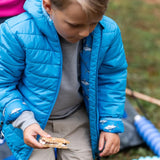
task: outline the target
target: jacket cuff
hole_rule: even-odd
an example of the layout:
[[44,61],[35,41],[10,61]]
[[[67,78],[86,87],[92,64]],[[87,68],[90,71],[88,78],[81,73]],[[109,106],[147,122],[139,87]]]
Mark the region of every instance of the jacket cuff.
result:
[[24,111],[16,120],[12,122],[13,127],[22,129],[23,131],[29,126],[35,123],[39,124],[38,123],[36,120],[35,120],[33,112],[29,111]]
[[22,113],[22,112],[27,111],[31,111],[28,106],[27,106],[25,102],[24,103],[21,99],[18,99],[14,100],[8,103],[5,107],[3,111],[4,120],[4,124],[5,123],[9,124],[10,123],[19,117]]
[[124,132],[124,126],[122,120],[123,119],[117,118],[101,118],[100,121],[99,126],[100,124],[99,128],[100,126],[100,130],[107,132],[116,133],[120,133]]

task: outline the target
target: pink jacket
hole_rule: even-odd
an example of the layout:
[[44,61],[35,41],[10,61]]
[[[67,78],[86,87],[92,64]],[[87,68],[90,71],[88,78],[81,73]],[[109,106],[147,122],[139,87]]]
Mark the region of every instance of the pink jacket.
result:
[[23,5],[25,1],[26,0],[0,0],[0,18],[3,17],[8,17],[17,15],[23,12],[24,12]]

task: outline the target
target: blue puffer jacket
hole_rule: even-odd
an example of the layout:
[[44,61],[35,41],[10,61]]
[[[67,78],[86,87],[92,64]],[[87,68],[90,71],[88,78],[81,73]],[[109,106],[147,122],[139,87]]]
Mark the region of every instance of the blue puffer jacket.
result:
[[[44,129],[54,105],[59,91],[62,72],[62,54],[60,44],[57,33],[52,22],[49,17],[43,9],[41,0],[27,0],[24,7],[27,12],[11,19],[10,19],[0,26],[0,108],[1,118],[4,123],[3,126],[3,131],[6,140],[11,150],[18,160],[27,160],[32,152],[32,148],[24,144],[22,130],[12,127],[11,122],[17,118],[23,111],[30,110],[34,112],[36,120],[39,122],[40,126]],[[99,131],[102,130],[108,132],[123,132],[123,125],[121,119],[123,115],[125,98],[125,93],[127,70],[126,71],[127,66],[120,31],[116,23],[109,18],[104,16],[95,29],[88,37],[83,40],[83,50],[80,54],[81,64],[81,83],[85,104],[88,112],[90,124],[91,141],[93,156],[98,153],[98,149]]]

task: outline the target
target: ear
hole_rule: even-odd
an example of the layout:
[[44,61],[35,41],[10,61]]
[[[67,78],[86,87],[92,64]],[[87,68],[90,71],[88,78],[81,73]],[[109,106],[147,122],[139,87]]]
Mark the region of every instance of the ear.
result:
[[50,0],[43,0],[43,6],[46,11],[50,16],[51,14],[51,9],[52,11],[51,5],[52,7],[51,2]]

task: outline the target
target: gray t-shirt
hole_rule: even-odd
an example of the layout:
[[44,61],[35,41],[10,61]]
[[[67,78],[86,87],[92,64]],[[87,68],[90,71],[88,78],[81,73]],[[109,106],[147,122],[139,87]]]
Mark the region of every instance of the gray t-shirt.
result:
[[81,41],[80,41],[76,43],[70,43],[61,37],[60,38],[61,45],[63,56],[63,66],[62,77],[59,94],[50,117],[50,119],[64,118],[72,113],[79,107],[83,100],[81,95],[79,91],[80,90],[79,75],[80,71],[78,70],[80,69],[79,62],[79,54],[81,47]]

